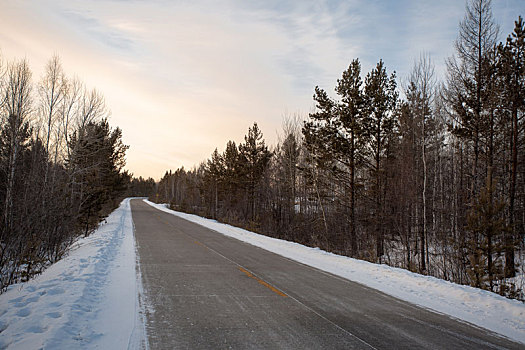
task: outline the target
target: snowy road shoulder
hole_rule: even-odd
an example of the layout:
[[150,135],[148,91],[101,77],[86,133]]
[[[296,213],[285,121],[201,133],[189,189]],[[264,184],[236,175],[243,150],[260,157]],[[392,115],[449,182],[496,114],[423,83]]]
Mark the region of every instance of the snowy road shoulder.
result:
[[39,348],[64,349],[93,348],[111,349],[142,348],[145,343],[145,332],[139,306],[140,277],[136,272],[136,255],[130,199],[125,199],[120,205],[93,234],[76,242],[66,257],[50,267],[39,276],[29,282],[13,286],[5,293],[0,296],[0,348],[35,349]]
[[525,343],[525,304],[515,300],[510,300],[490,292],[449,282],[432,277],[416,274],[406,270],[367,262],[325,252],[317,248],[311,248],[295,243],[269,237],[198,216],[174,211],[169,209],[164,205],[154,203],[144,200],[150,205],[158,209],[209,228],[227,236],[232,237],[299,262],[362,284],[403,300],[453,317],[487,329],[500,334],[518,342]]

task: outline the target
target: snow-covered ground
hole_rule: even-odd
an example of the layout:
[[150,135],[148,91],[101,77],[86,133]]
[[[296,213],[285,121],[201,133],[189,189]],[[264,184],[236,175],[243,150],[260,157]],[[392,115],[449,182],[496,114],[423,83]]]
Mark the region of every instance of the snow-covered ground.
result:
[[11,286],[8,291],[0,296],[0,349],[96,349],[137,349],[146,347],[144,321],[138,299],[141,294],[141,279],[137,269],[133,224],[129,199],[125,199],[120,205],[93,234],[76,242],[67,256],[44,271],[41,275],[26,283]]
[[435,278],[416,274],[406,270],[367,262],[337,255],[291,242],[260,235],[255,233],[194,215],[173,211],[163,205],[145,201],[154,207],[185,219],[207,227],[220,233],[240,240],[297,261],[368,286],[398,298],[433,310],[493,331],[519,342],[525,343],[525,304],[515,300],[510,300],[490,292],[466,286],[456,284]]

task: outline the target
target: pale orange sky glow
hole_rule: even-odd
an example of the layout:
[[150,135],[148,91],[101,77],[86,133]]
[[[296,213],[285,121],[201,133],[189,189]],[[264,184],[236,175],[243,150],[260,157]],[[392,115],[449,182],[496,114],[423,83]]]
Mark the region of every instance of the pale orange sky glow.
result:
[[[443,71],[443,60],[452,53],[458,23],[464,12],[464,1],[446,0],[435,6],[434,1],[400,1],[394,10],[389,1],[306,1],[274,2],[214,1],[44,1],[2,1],[0,15],[0,49],[4,59],[28,58],[35,83],[41,78],[44,66],[54,53],[59,54],[67,76],[77,76],[91,88],[95,88],[102,93],[111,112],[110,124],[122,128],[124,142],[130,146],[127,156],[127,168],[136,176],[160,178],[166,170],[193,166],[206,159],[217,146],[222,151],[229,139],[240,142],[250,126],[257,121],[269,144],[275,144],[284,114],[298,112],[306,116],[313,106],[312,95],[316,84],[332,92],[337,78],[353,58],[360,57],[365,73],[382,57],[389,71],[396,70],[401,78],[406,75],[414,59],[423,51],[429,52],[435,61],[438,73]],[[512,30],[515,13],[523,13],[523,3],[516,1],[494,1],[494,16],[501,25],[502,39]]]

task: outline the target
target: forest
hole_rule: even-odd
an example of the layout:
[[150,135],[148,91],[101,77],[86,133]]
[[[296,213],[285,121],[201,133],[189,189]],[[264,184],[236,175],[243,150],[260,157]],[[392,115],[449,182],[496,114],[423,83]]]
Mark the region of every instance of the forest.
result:
[[61,258],[75,239],[83,235],[88,236],[102,219],[114,209],[128,190],[131,175],[121,170],[125,164],[125,153],[128,147],[122,143],[122,131],[118,128],[111,128],[107,119],[109,114],[102,95],[94,89],[89,89],[80,81],[65,75],[59,57],[50,58],[42,78],[35,80],[26,60],[0,61],[0,291],[4,291],[11,284],[27,280]]
[[[166,172],[158,184],[142,179],[135,184],[155,202],[168,203],[174,209],[204,216],[270,236],[297,242],[355,258],[403,268],[419,273],[495,292],[510,298],[525,300],[525,154],[524,150],[525,76],[525,29],[521,15],[515,22],[514,30],[500,43],[499,25],[494,21],[489,1],[471,0],[459,25],[454,55],[447,59],[445,79],[438,81],[430,55],[422,54],[402,84],[381,59],[370,72],[362,72],[359,59],[354,59],[335,83],[334,94],[316,86],[314,92],[315,110],[306,117],[295,115],[285,117],[278,145],[268,146],[256,122],[249,128],[243,142],[228,141],[223,151],[216,149],[207,160],[192,169],[181,168]],[[41,169],[47,173],[56,171],[66,177],[69,160],[64,168]],[[48,142],[44,136],[41,147],[45,152]]]

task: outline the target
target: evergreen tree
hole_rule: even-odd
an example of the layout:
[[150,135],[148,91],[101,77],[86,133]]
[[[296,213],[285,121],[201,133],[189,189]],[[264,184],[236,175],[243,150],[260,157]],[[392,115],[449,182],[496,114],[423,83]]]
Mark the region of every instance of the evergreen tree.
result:
[[390,142],[394,136],[397,128],[397,120],[395,110],[397,105],[398,97],[397,86],[394,73],[388,77],[388,75],[382,59],[376,66],[367,76],[365,80],[364,95],[366,107],[366,115],[364,119],[364,130],[368,138],[367,151],[370,159],[369,168],[373,182],[370,187],[370,195],[375,205],[374,211],[371,214],[372,229],[375,233],[376,237],[376,258],[381,264],[381,258],[384,253],[383,242],[385,217],[385,193],[386,189],[385,182],[387,177],[385,163],[390,147]]
[[239,145],[239,153],[243,163],[242,170],[245,180],[247,191],[247,216],[252,222],[256,222],[257,214],[256,206],[257,200],[257,191],[259,183],[268,165],[272,155],[265,144],[262,133],[258,127],[257,123],[254,123],[253,127],[249,128],[248,133],[245,137],[245,142]]
[[357,255],[356,210],[356,176],[358,167],[362,165],[364,157],[363,148],[365,140],[364,127],[364,98],[362,88],[361,67],[358,59],[354,59],[344,72],[335,89],[340,98],[339,102],[331,100],[325,91],[316,87],[314,99],[317,103],[317,112],[310,114],[310,121],[306,122],[303,129],[306,145],[317,161],[318,165],[335,163],[332,171],[342,171],[349,174],[349,191],[350,248],[352,256]]
[[450,58],[447,62],[448,82],[447,80],[446,98],[453,111],[454,122],[452,126],[455,134],[468,142],[473,154],[470,190],[471,201],[475,198],[481,186],[479,161],[485,146],[485,156],[487,167],[492,167],[494,153],[493,149],[494,123],[494,107],[495,93],[494,89],[495,75],[494,59],[499,28],[494,21],[491,8],[491,0],[471,0],[467,3],[465,19],[460,23],[460,28],[458,38],[455,43],[456,55]]
[[217,219],[219,208],[219,196],[220,188],[224,180],[224,174],[225,172],[223,164],[223,160],[217,149],[215,149],[210,159],[207,161],[205,169],[205,184],[209,189],[210,203],[212,218]]
[[[500,104],[501,108],[504,112],[503,117],[504,123],[510,131],[509,144],[510,156],[509,183],[510,185],[508,199],[509,206],[508,215],[508,222],[510,230],[506,236],[505,263],[505,273],[506,277],[514,277],[516,268],[514,262],[514,242],[518,240],[518,236],[516,227],[516,191],[517,187],[520,146],[523,142],[523,117],[525,110],[525,28],[521,15],[515,23],[515,27],[513,32],[507,39],[504,46],[501,42],[498,48],[498,73],[499,87],[498,91],[502,91]],[[525,234],[522,230],[522,235]]]
[[89,232],[90,228],[94,227],[100,218],[100,213],[105,205],[120,192],[124,191],[126,186],[124,178],[120,172],[125,164],[125,153],[128,147],[122,143],[120,129],[111,130],[106,119],[97,123],[91,122],[81,128],[70,139],[71,156],[67,159],[67,166],[74,181],[72,191],[77,196],[79,205],[78,210],[80,221],[84,227],[86,236]]
[[469,242],[469,267],[468,271],[470,275],[472,285],[478,288],[488,289],[494,291],[495,281],[503,278],[503,264],[501,258],[504,251],[504,240],[505,232],[509,229],[505,223],[504,212],[505,205],[504,201],[494,200],[494,193],[495,187],[490,173],[487,177],[486,185],[482,190],[475,204],[469,213],[467,221],[467,230],[471,232],[472,238]]
[[226,205],[225,210],[229,220],[233,218],[230,217],[231,214],[238,209],[238,204],[240,200],[239,195],[242,189],[241,173],[242,169],[241,158],[237,147],[234,141],[229,141],[222,156],[224,167],[224,181]]

